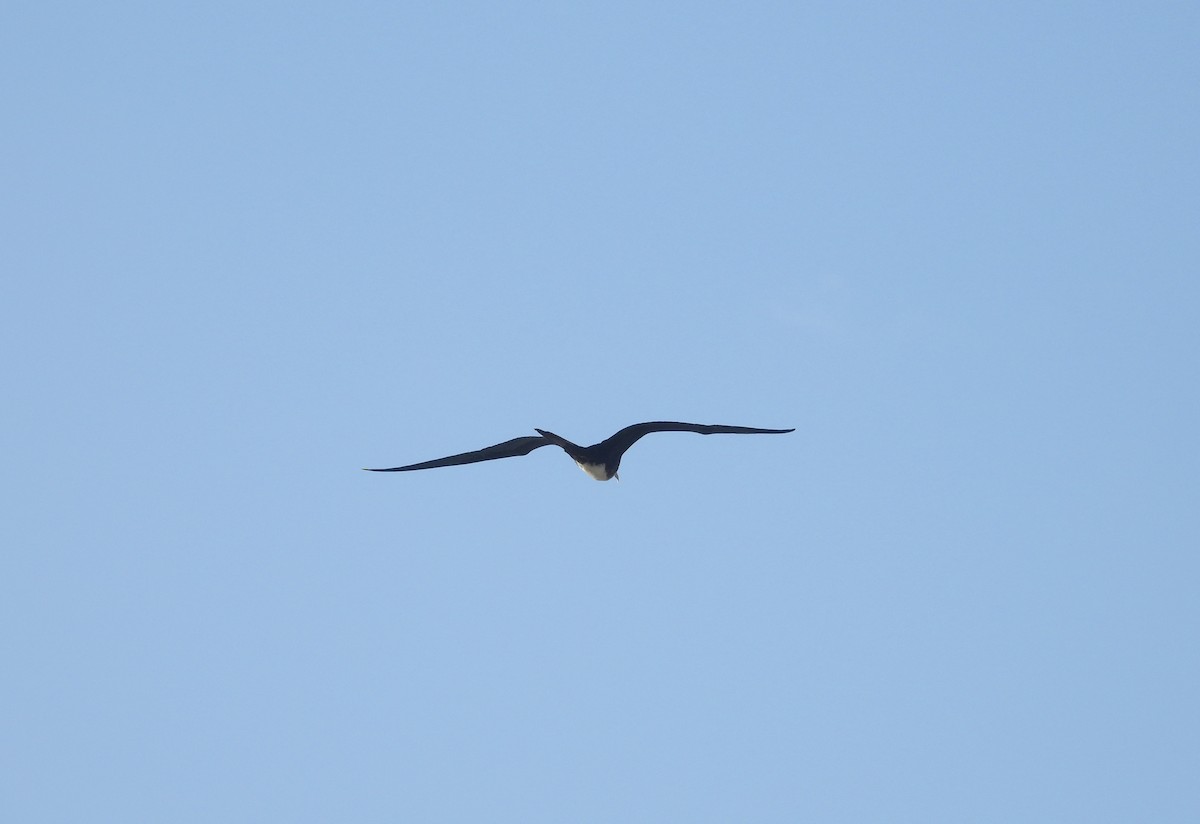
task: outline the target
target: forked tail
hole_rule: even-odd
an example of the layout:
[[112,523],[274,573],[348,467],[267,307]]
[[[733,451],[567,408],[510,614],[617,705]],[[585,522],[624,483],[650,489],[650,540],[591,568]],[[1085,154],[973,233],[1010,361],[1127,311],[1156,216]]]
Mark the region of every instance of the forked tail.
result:
[[554,433],[545,430],[534,428],[538,433],[552,444],[557,445],[573,457],[581,450],[579,446]]

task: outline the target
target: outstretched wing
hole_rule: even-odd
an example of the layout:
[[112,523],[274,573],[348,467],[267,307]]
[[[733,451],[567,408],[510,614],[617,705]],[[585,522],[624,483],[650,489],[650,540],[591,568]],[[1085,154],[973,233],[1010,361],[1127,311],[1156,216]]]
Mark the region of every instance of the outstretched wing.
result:
[[770,429],[723,425],[708,425],[680,422],[658,421],[636,424],[626,427],[604,441],[600,446],[613,450],[619,455],[623,453],[639,439],[650,433],[668,431],[679,431],[703,434],[781,434],[793,432],[795,428],[789,429]]
[[540,436],[528,436],[517,438],[472,452],[468,452],[415,464],[385,469],[367,469],[367,471],[386,472],[411,471],[472,463],[526,455],[538,448],[548,445],[550,441]]

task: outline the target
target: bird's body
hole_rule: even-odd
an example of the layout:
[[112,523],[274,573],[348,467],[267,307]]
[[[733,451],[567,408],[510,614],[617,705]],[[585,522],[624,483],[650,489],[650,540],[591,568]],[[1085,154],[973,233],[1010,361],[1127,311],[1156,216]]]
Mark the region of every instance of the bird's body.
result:
[[415,464],[385,469],[372,469],[367,471],[388,472],[409,471],[472,463],[526,455],[535,449],[548,445],[558,445],[592,478],[603,481],[616,477],[622,456],[640,438],[653,432],[680,431],[704,434],[785,434],[795,429],[767,429],[721,425],[708,425],[678,422],[658,421],[630,425],[607,439],[591,446],[582,447],[546,430],[536,429],[540,436],[521,437],[479,450]]

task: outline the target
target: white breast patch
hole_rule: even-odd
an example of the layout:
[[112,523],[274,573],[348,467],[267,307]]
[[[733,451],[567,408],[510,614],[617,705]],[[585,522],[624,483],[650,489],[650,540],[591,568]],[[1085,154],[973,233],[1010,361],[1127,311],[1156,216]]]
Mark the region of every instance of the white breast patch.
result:
[[577,465],[587,474],[594,479],[600,481],[604,481],[608,480],[604,464],[590,464],[577,461]]

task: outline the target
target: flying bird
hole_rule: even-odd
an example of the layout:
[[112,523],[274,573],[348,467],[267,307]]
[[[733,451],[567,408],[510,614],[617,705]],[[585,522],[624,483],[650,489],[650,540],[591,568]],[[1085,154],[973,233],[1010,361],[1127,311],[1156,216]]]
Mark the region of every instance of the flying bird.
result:
[[795,429],[769,429],[722,425],[708,425],[679,422],[657,421],[635,424],[624,428],[609,438],[591,446],[579,446],[551,432],[534,428],[540,435],[520,437],[478,450],[414,464],[384,469],[367,469],[376,472],[391,472],[410,471],[452,466],[526,455],[538,448],[553,444],[563,449],[585,473],[596,480],[603,481],[616,477],[622,456],[634,443],[647,434],[668,431],[692,432],[702,434],[786,434]]

